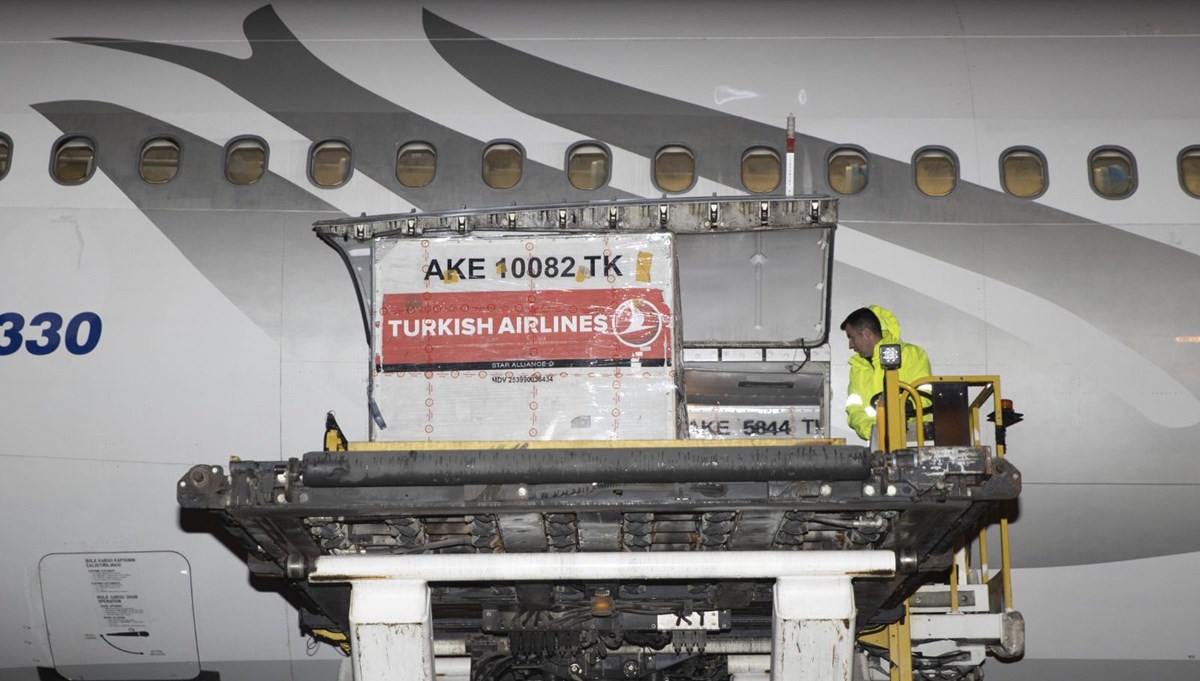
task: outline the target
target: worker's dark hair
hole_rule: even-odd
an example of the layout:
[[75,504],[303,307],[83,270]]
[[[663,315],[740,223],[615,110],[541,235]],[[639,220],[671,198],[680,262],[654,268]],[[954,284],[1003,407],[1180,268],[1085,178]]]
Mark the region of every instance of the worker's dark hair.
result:
[[878,317],[869,308],[863,307],[854,311],[844,320],[840,326],[840,330],[845,330],[848,326],[853,328],[858,331],[865,329],[869,329],[876,335],[882,336],[882,329]]

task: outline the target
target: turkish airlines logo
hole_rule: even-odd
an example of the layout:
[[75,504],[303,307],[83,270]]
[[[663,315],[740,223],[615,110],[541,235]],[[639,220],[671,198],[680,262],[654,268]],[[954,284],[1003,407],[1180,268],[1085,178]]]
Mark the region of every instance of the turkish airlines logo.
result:
[[613,313],[613,331],[618,340],[626,346],[637,348],[649,345],[661,334],[663,325],[662,314],[653,304],[641,298],[631,298],[621,303]]
[[552,362],[555,367],[629,366],[635,359],[640,366],[671,366],[672,311],[661,290],[650,288],[627,290],[599,289],[545,290],[532,297],[529,290],[428,293],[384,293],[375,332],[381,350],[375,364],[384,372],[475,368],[490,369],[501,363],[506,368],[517,368],[517,363]]

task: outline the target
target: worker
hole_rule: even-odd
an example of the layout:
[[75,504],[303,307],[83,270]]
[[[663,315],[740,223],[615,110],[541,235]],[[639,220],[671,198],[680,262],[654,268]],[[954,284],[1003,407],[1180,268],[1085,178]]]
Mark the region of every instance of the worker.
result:
[[876,422],[876,411],[871,401],[882,392],[884,371],[880,365],[879,350],[881,344],[900,344],[901,351],[900,381],[912,385],[912,381],[932,375],[927,353],[921,347],[900,340],[900,326],[894,315],[884,308],[873,305],[855,310],[842,323],[840,328],[846,332],[850,349],[854,352],[849,359],[850,369],[846,407],[848,425],[864,440],[870,440],[872,427]]

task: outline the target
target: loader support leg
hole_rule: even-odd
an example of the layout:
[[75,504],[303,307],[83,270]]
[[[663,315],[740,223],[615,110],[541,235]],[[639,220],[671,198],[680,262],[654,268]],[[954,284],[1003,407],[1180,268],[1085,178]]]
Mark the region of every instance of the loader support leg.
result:
[[431,602],[427,582],[418,580],[384,580],[353,580],[349,613],[351,629],[352,663],[355,681],[434,681],[433,659]]
[[853,628],[856,613],[850,577],[846,576],[779,577],[775,583],[772,664],[772,681],[849,681],[851,676],[854,641]]

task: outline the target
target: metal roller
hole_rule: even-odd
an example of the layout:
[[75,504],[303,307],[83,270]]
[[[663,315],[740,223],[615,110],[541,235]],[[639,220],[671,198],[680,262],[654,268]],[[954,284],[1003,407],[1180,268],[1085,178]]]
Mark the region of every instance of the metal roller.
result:
[[579,447],[524,449],[461,449],[437,451],[410,450],[323,452],[305,454],[302,467],[302,484],[312,487],[401,486],[474,484],[508,484],[730,482],[781,480],[864,480],[871,474],[872,454],[866,447],[823,445],[764,446],[716,447],[606,447],[598,450]]

